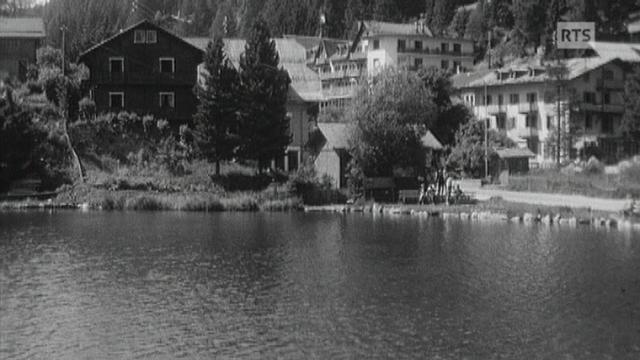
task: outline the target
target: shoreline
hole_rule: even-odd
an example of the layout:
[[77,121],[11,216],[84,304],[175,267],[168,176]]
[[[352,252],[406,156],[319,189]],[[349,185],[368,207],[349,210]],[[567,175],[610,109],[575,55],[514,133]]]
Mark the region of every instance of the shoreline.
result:
[[255,193],[233,193],[224,195],[208,193],[162,193],[143,191],[91,191],[87,193],[66,192],[57,198],[45,201],[28,199],[23,201],[0,201],[0,211],[60,210],[101,211],[170,211],[201,212],[288,212],[295,211],[308,212],[377,214],[395,216],[437,217],[445,219],[454,218],[487,222],[522,223],[537,223],[549,225],[588,226],[615,228],[627,228],[640,231],[640,219],[630,219],[623,216],[621,212],[575,207],[546,205],[534,203],[520,203],[495,197],[470,204],[431,204],[427,205],[407,204],[390,204],[370,203],[351,205],[337,204],[313,206],[303,204],[300,199],[288,196],[274,199]]

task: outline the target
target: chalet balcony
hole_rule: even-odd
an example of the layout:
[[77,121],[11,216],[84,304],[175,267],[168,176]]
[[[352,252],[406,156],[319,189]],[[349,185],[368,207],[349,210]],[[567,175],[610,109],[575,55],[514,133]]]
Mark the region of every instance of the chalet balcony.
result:
[[590,112],[611,113],[620,114],[624,112],[624,105],[620,104],[607,104],[587,103],[583,102],[578,104],[578,110],[585,112]]
[[625,85],[624,81],[618,80],[599,80],[597,84],[597,89],[600,90],[610,90],[623,91]]
[[327,98],[343,98],[354,97],[357,87],[353,86],[337,86],[326,89],[322,90],[323,95]]
[[431,48],[433,49],[427,48],[397,48],[398,53],[409,54],[414,54],[429,55],[440,56],[444,55],[445,56],[468,57],[472,57],[474,56],[473,52],[469,52],[455,51],[451,50],[443,51],[438,48]]
[[518,106],[518,112],[521,113],[529,113],[531,112],[538,111],[538,104],[535,102],[527,102],[523,103],[519,103]]

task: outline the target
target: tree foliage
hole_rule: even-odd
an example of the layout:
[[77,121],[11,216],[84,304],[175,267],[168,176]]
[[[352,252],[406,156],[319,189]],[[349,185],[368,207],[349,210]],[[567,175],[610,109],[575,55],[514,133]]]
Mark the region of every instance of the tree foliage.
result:
[[[482,121],[471,121],[461,126],[456,135],[456,144],[448,158],[447,162],[447,166],[453,169],[462,171],[466,174],[476,178],[484,176],[485,152],[484,140],[485,136],[485,126]],[[495,149],[503,147],[513,147],[514,143],[504,134],[489,128],[487,135],[488,141],[487,153],[490,160],[495,159]]]
[[241,142],[238,153],[244,158],[257,160],[260,169],[265,168],[270,160],[283,155],[286,147],[290,143],[289,128],[289,120],[287,116],[286,103],[290,80],[286,71],[279,67],[279,58],[267,24],[262,20],[258,20],[254,25],[246,45],[245,51],[240,60],[240,71],[242,98],[240,117],[240,134]]
[[197,93],[199,102],[198,111],[195,117],[196,127],[199,137],[198,146],[201,156],[216,163],[216,175],[220,174],[220,161],[231,159],[234,155],[238,142],[238,110],[237,97],[239,93],[239,85],[238,74],[227,58],[224,52],[224,44],[221,38],[217,38],[208,44],[204,60],[204,65],[206,72],[203,88],[197,87]]
[[396,168],[408,168],[420,170],[425,166],[421,137],[434,120],[436,109],[432,95],[417,74],[405,71],[387,69],[374,79],[370,87],[363,87],[353,101],[351,107],[346,114],[346,120],[352,130],[350,141],[350,152],[353,157],[352,166],[359,169],[359,173],[369,176],[391,176]]
[[627,79],[625,85],[624,100],[625,110],[622,122],[622,129],[626,136],[630,137],[636,140],[640,140],[640,102],[637,100],[640,99],[640,66],[636,66],[633,73]]

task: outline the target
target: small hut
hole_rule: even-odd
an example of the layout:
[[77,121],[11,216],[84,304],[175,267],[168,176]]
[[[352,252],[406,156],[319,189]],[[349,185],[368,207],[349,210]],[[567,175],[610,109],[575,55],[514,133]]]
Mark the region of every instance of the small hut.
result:
[[527,148],[502,148],[496,149],[497,159],[498,157],[497,165],[494,170],[494,177],[498,177],[501,184],[507,184],[508,182],[509,175],[521,174],[525,174],[529,172],[529,161],[531,158],[535,158],[535,154]]

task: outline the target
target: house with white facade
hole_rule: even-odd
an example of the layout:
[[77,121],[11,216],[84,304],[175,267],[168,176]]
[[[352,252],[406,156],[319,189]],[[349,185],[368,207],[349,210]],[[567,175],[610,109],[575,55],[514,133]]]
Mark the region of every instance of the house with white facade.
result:
[[541,59],[528,59],[510,64],[502,68],[458,74],[453,77],[453,84],[462,100],[469,106],[478,119],[488,119],[490,128],[504,132],[523,147],[528,147],[535,155],[535,162],[554,161],[556,154],[553,148],[547,146],[547,140],[556,133],[554,129],[559,127],[569,132],[572,138],[571,151],[561,153],[562,158],[574,158],[581,155],[596,154],[604,161],[614,161],[625,155],[639,152],[638,145],[623,139],[620,126],[624,110],[623,99],[625,79],[631,68],[628,61],[602,56],[587,58],[574,58],[561,61],[567,71],[562,75],[552,75],[549,66],[558,66],[553,63],[542,64]]
[[359,25],[359,32],[355,42],[362,43],[363,49],[367,56],[367,65],[368,73],[372,75],[386,67],[402,67],[412,69],[423,67],[435,67],[456,72],[472,68],[474,59],[474,48],[471,40],[434,35],[423,19],[414,23],[392,23],[376,21],[361,21]]

